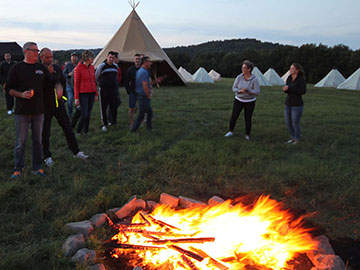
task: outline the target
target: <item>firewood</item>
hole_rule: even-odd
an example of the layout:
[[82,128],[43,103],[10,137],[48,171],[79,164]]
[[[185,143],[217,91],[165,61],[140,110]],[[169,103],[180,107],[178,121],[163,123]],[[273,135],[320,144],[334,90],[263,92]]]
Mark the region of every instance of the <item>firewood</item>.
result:
[[136,245],[130,244],[112,243],[106,243],[102,245],[104,246],[103,247],[107,249],[125,249],[142,250],[147,250],[156,249],[156,250],[160,249],[164,249],[165,247],[158,246],[154,246]]
[[199,270],[199,268],[197,268],[191,260],[184,255],[181,255],[182,260],[189,266],[191,270]]
[[166,223],[160,220],[158,220],[153,217],[149,214],[145,212],[142,211],[141,213],[145,215],[144,216],[148,217],[151,221],[152,222],[163,227],[165,226],[170,228],[180,230],[180,229],[172,225]]
[[199,261],[201,261],[205,258],[191,251],[187,250],[184,249],[175,245],[170,245],[169,247],[179,252],[180,253],[185,254],[185,255],[190,257]]
[[215,238],[208,237],[204,237],[202,238],[185,238],[167,239],[163,239],[151,241],[147,241],[155,244],[160,244],[177,243],[199,243],[210,242],[214,242],[215,240]]
[[167,236],[180,237],[187,237],[190,235],[186,234],[183,234],[167,232],[152,231],[148,231],[144,229],[133,229],[123,228],[119,228],[119,232],[135,233],[151,235]]
[[190,247],[191,250],[204,257],[205,258],[209,258],[210,261],[213,265],[221,270],[225,270],[229,269],[229,268],[221,263],[217,260],[213,258],[203,251],[203,250],[192,247]]

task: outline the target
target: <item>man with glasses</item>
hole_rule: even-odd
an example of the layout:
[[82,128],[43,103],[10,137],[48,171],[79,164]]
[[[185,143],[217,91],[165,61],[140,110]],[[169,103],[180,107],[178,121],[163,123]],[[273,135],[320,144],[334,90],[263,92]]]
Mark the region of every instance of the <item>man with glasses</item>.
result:
[[11,54],[9,53],[5,53],[4,56],[5,61],[0,65],[0,82],[3,86],[3,90],[5,93],[6,103],[8,116],[9,115],[13,114],[14,98],[5,92],[5,87],[8,74],[9,71],[11,67],[12,66],[16,63],[12,61],[11,60]]
[[[10,69],[5,90],[10,95],[15,97],[15,114],[16,140],[14,152],[15,160],[15,167],[11,178],[15,179],[21,176],[24,168],[24,163],[25,147],[29,126],[31,127],[32,137],[32,166],[33,174],[41,176],[46,176],[42,167],[42,133],[44,114],[44,85],[46,81],[53,81],[52,77],[48,69],[44,66],[37,62],[39,53],[37,44],[33,42],[26,42],[23,47],[24,60],[16,64]],[[58,81],[55,85],[57,96],[61,97],[63,93],[63,88]]]

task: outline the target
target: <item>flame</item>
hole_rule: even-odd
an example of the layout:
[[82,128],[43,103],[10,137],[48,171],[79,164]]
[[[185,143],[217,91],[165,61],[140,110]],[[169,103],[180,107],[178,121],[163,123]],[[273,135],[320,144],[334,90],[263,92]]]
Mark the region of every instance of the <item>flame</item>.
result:
[[[256,269],[270,269],[279,270],[290,266],[287,264],[297,253],[301,253],[315,249],[316,245],[312,239],[308,229],[302,227],[303,218],[294,219],[288,211],[282,209],[282,205],[266,196],[261,196],[252,207],[246,206],[241,203],[234,204],[229,200],[214,206],[197,207],[178,210],[161,204],[149,215],[139,212],[132,218],[132,223],[146,224],[141,227],[122,229],[112,239],[118,243],[138,246],[142,248],[128,249],[115,248],[111,256],[116,257],[135,252],[137,257],[142,259],[142,264],[152,269],[189,269],[245,269],[245,265],[255,265],[262,268]],[[204,239],[204,242],[184,243],[160,241],[168,239],[190,239]],[[201,256],[204,260],[198,260],[187,253],[180,252],[177,247]]]

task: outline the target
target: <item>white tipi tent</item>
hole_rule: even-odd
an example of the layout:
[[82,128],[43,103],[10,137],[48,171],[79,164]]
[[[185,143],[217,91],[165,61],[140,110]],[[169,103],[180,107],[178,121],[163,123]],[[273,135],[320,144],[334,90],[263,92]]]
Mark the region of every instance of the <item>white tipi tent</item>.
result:
[[150,60],[154,62],[151,71],[154,77],[166,75],[166,82],[176,84],[185,84],[185,82],[170,59],[161,48],[142,21],[141,19],[135,10],[136,6],[132,5],[133,9],[129,15],[116,33],[104,47],[96,57],[94,61],[94,66],[96,67],[105,60],[109,51],[114,51],[119,53],[120,64],[119,64],[123,72],[133,63],[133,58],[136,53],[143,54],[150,57]]
[[203,82],[210,83],[214,83],[214,80],[209,76],[207,71],[202,67],[200,67],[192,76],[194,82],[198,82],[205,83]]
[[215,81],[217,81],[221,80],[221,75],[213,69],[208,73],[211,78]]
[[347,79],[336,88],[338,89],[357,90],[360,90],[360,68],[359,68]]
[[335,88],[343,82],[345,81],[345,79],[343,75],[336,69],[332,69],[324,78],[314,85],[316,87],[331,87]]
[[179,72],[182,76],[186,82],[193,82],[192,74],[188,72],[185,68],[181,67],[178,70]]
[[254,67],[252,71],[252,74],[258,79],[260,86],[270,86],[272,85],[264,76],[260,70],[256,67]]
[[290,75],[290,70],[288,70],[281,78],[286,84],[287,79]]
[[286,84],[284,82],[275,70],[271,68],[269,68],[264,75],[265,78],[273,85],[279,85],[281,86]]

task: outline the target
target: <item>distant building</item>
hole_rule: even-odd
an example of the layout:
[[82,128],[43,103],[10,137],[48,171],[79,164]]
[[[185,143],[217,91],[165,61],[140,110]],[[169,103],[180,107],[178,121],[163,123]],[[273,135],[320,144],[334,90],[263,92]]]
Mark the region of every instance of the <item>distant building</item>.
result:
[[5,61],[4,58],[4,54],[6,53],[10,53],[12,57],[12,61],[20,61],[24,59],[23,55],[22,48],[18,43],[14,42],[0,42],[0,63],[1,61]]

